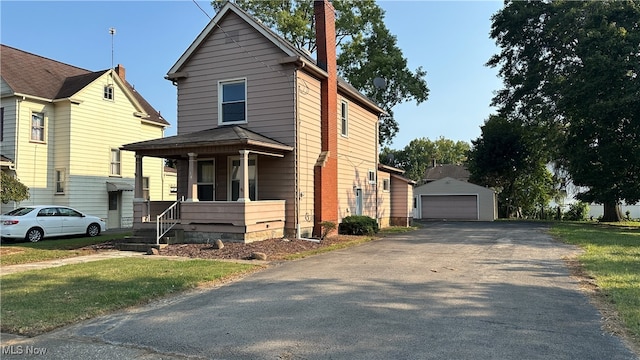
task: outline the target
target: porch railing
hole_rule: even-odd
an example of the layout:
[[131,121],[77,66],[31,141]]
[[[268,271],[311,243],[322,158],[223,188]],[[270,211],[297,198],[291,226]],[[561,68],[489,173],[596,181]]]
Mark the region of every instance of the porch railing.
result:
[[160,243],[160,239],[167,233],[179,222],[180,218],[180,208],[179,204],[181,203],[182,199],[172,204],[172,205],[160,214],[156,216],[156,244],[159,245]]

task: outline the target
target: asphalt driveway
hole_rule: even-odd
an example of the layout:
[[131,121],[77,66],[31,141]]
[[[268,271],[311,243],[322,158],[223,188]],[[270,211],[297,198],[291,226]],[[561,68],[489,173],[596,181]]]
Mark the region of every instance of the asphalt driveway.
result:
[[[543,225],[515,223],[444,222],[427,224],[423,229],[408,234],[394,236],[360,246],[279,265],[227,285],[174,298],[131,311],[100,318],[31,339],[11,341],[12,350],[43,349],[47,352],[37,359],[160,359],[180,358],[235,359],[615,359],[638,359],[618,338],[603,332],[600,316],[569,275],[562,258],[578,252],[576,248],[556,242],[547,235]],[[24,354],[10,354],[4,340],[2,358],[23,358]]]

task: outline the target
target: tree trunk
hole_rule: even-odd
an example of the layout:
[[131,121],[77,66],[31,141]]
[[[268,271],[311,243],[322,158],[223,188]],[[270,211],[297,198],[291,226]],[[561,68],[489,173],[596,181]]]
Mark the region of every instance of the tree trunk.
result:
[[622,221],[622,214],[620,206],[616,200],[611,202],[605,202],[603,205],[604,211],[603,216],[601,221],[606,222],[618,222]]

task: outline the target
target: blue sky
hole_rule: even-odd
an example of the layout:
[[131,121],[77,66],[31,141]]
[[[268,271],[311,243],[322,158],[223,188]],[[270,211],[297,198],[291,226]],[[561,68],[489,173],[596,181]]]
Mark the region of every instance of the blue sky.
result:
[[[126,69],[127,80],[173,125],[165,134],[174,135],[176,130],[176,89],[163,77],[210,20],[191,0],[169,1],[43,1],[11,1],[1,0],[0,5],[0,40],[3,44],[93,71],[111,68],[112,53],[110,27],[115,28],[114,45],[114,64],[122,64]],[[480,136],[480,127],[493,110],[489,105],[494,92],[502,86],[495,70],[484,66],[489,57],[499,51],[488,36],[491,16],[502,7],[502,1],[379,1],[379,5],[386,11],[385,21],[391,32],[395,35],[411,70],[421,66],[427,71],[427,82],[430,89],[429,99],[418,106],[414,103],[401,104],[393,110],[401,128],[391,147],[401,149],[415,138],[425,137],[434,140],[441,136],[454,140],[470,141]],[[196,2],[212,17],[213,11],[208,0]]]

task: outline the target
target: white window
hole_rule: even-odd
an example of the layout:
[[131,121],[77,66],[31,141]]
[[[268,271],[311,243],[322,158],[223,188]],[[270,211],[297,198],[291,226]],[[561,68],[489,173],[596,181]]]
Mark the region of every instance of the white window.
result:
[[387,192],[390,191],[390,180],[388,179],[383,179],[383,191]]
[[55,170],[55,174],[56,180],[55,178],[56,189],[56,193],[60,194],[65,192],[65,170],[63,169],[57,169]]
[[376,176],[375,172],[376,171],[370,170],[368,172],[368,180],[370,184],[375,184],[376,182]]
[[246,79],[239,79],[237,80],[223,81],[219,82],[218,90],[219,94],[219,119],[218,123],[221,124],[247,123],[246,111],[247,107],[246,100]]
[[121,174],[121,157],[120,150],[118,149],[111,149],[110,164],[110,175],[113,176],[120,176]]
[[215,161],[212,159],[208,160],[198,160],[197,165],[197,184],[198,200],[203,201],[215,201]]
[[44,113],[38,112],[32,112],[31,131],[31,141],[41,142],[45,142],[45,130]]
[[150,194],[149,190],[150,188],[150,184],[149,186],[150,181],[149,177],[143,177],[142,185],[143,195],[143,199],[148,200],[150,199]]
[[348,104],[346,101],[342,101],[341,104],[341,135],[346,137],[347,135],[348,137]]
[[114,86],[112,85],[105,85],[104,88],[104,94],[103,96],[105,100],[114,100]]
[[[229,182],[231,185],[228,191],[228,201],[236,201],[239,197],[239,191],[241,179],[240,178],[240,160],[239,156],[229,157]],[[257,160],[253,155],[248,159],[249,199],[253,201],[257,200]]]

